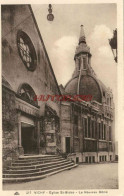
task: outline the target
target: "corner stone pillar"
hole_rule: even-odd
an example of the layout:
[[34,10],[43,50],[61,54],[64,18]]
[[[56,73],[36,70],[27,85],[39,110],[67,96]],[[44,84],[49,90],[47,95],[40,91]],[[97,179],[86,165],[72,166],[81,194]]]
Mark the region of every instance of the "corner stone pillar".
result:
[[37,119],[36,122],[36,130],[37,134],[36,132],[37,136],[37,148],[38,154],[41,154],[40,139],[40,119]]
[[19,154],[22,155],[24,154],[24,150],[22,146],[22,142],[21,133],[21,112],[18,112],[18,144]]
[[79,122],[78,120],[79,124],[79,138],[80,144],[79,142],[80,146],[79,152],[83,152],[83,122],[82,115],[83,114],[79,113]]
[[73,134],[74,125],[73,127],[74,115],[73,111],[74,109],[72,104],[70,110],[71,108],[71,116],[70,127],[71,125],[70,136],[71,136],[70,139],[71,137],[70,142],[70,148],[71,146],[70,152],[73,153],[74,151],[74,132]]

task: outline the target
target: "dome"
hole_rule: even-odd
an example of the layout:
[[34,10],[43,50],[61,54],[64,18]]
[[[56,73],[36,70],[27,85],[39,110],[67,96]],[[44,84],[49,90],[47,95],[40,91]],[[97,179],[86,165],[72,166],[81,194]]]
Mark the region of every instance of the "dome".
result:
[[93,77],[89,75],[85,75],[81,76],[79,87],[79,93],[77,92],[78,88],[78,77],[74,78],[68,82],[66,86],[65,85],[65,90],[68,94],[73,95],[79,94],[82,95],[92,95],[93,99],[94,100],[101,103],[102,101],[102,96],[99,84],[94,77]]
[[66,84],[65,89],[65,90],[68,94],[72,95],[76,95],[77,93],[78,79],[78,77],[72,79]]

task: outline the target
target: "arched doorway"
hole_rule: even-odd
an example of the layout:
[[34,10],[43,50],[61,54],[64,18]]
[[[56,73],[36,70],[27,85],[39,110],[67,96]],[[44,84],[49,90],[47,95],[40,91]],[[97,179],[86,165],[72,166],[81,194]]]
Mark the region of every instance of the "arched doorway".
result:
[[31,154],[37,154],[38,140],[38,128],[37,130],[38,117],[36,114],[35,116],[36,110],[38,113],[39,109],[37,99],[35,102],[34,99],[36,95],[33,89],[29,84],[25,83],[21,85],[18,90],[18,95],[16,96],[20,99],[16,100],[18,101],[19,111],[18,109],[18,121],[19,127],[18,125],[19,136],[18,141],[19,139],[19,146],[26,155]]

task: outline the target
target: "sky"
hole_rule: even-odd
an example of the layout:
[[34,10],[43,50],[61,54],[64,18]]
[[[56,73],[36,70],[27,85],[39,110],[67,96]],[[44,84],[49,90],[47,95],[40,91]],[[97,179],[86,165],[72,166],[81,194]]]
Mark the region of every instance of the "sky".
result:
[[110,47],[108,41],[109,38],[112,38],[113,30],[117,27],[116,20],[116,4],[73,4],[67,5],[69,4],[62,5],[58,4],[52,5],[53,9],[53,13],[55,18],[53,22],[49,22],[47,19],[48,9],[48,4],[44,5],[32,5],[32,6],[44,43],[58,83],[65,85],[71,77],[75,67],[74,56],[76,47],[78,43],[80,32],[80,25],[83,24],[84,26],[84,30],[86,38],[87,44],[90,48],[92,55],[91,65],[98,77],[105,85],[113,90],[114,98],[116,100],[116,90],[117,78],[116,71],[117,66],[113,59],[113,55]]
[[97,4],[80,4],[52,4],[53,12],[55,18],[53,22],[49,22],[47,19],[48,9],[48,4],[36,5],[31,5],[39,28],[51,63],[59,86],[61,84],[64,86],[70,79],[75,68],[74,56],[80,33],[80,26],[84,24],[84,30],[87,44],[90,48],[91,54],[92,54],[91,65],[95,72],[97,76],[106,86],[111,88],[113,93],[115,106],[116,108],[117,98],[117,64],[115,63],[113,55],[109,44],[108,39],[112,38],[114,29],[117,28],[117,15],[116,4],[111,3]]

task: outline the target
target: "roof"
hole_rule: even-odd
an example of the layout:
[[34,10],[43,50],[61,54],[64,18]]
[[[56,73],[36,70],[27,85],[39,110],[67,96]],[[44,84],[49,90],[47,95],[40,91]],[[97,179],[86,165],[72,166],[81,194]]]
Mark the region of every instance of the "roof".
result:
[[[82,75],[80,79],[78,78],[80,77],[76,77],[70,80],[65,87],[65,91],[71,95],[77,95],[75,94],[86,95],[91,95],[93,96],[93,100],[94,100],[101,103],[102,102],[102,98],[101,85],[100,87],[99,83],[93,76],[89,75]],[[79,87],[79,94],[78,91],[78,85]]]

